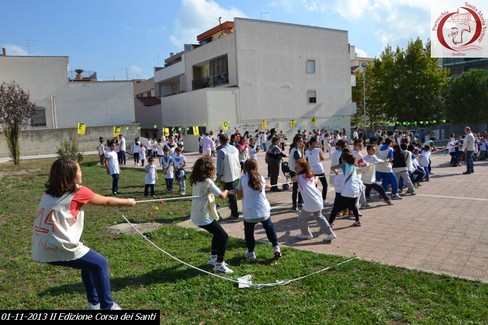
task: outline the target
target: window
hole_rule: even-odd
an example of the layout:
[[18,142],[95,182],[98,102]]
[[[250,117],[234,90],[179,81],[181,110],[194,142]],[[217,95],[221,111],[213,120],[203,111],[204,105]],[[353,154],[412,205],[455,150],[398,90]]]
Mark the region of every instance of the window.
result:
[[43,108],[38,108],[36,115],[31,118],[31,126],[34,127],[43,126],[47,126],[46,122],[46,118],[45,109]]
[[310,74],[315,73],[315,60],[307,60],[306,63],[306,72]]
[[308,103],[312,104],[310,103],[316,103],[317,101],[316,96],[316,92],[315,90],[311,90],[307,92],[308,102]]

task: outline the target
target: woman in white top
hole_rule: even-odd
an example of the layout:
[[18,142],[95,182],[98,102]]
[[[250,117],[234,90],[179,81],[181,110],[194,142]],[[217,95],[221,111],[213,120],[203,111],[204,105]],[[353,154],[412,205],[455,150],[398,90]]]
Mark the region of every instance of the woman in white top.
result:
[[326,218],[322,215],[323,201],[319,191],[316,186],[316,181],[314,176],[310,169],[309,163],[304,159],[302,158],[295,161],[295,168],[296,176],[291,180],[298,183],[298,186],[303,199],[303,207],[300,211],[298,217],[301,232],[297,236],[298,239],[310,239],[314,237],[310,230],[308,223],[310,217],[314,217],[320,227],[322,232],[327,235],[324,241],[328,242],[337,237]]
[[270,205],[265,195],[265,190],[271,187],[266,183],[264,178],[258,173],[258,162],[254,159],[250,158],[245,161],[243,167],[244,173],[241,178],[237,187],[237,195],[238,199],[242,199],[242,207],[244,223],[245,238],[247,249],[244,255],[248,259],[253,260],[257,258],[254,252],[255,244],[254,231],[256,223],[260,222],[265,230],[268,239],[272,244],[275,257],[281,257],[281,253],[276,233],[270,215]]
[[320,147],[320,143],[317,137],[314,136],[310,139],[308,148],[305,152],[305,156],[310,166],[311,172],[318,178],[322,185],[322,198],[324,205],[327,204],[326,199],[327,192],[328,188],[327,180],[325,176],[323,164],[322,163],[325,159],[324,153]]
[[211,250],[211,255],[207,263],[214,266],[213,271],[217,273],[222,273],[229,274],[233,272],[224,261],[224,257],[227,246],[228,235],[219,223],[210,216],[208,208],[208,195],[213,194],[223,199],[227,198],[228,190],[221,191],[212,180],[215,175],[216,169],[211,157],[207,155],[196,160],[194,164],[192,172],[190,176],[190,182],[192,185],[192,204],[190,218],[193,223],[213,234]]

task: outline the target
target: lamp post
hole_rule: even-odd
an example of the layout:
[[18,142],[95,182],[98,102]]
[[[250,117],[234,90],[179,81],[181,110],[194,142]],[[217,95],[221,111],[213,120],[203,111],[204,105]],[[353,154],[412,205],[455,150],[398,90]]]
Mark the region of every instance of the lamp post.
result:
[[366,73],[365,68],[368,67],[368,63],[365,62],[361,64],[363,76],[363,120],[364,126],[363,124],[364,129],[365,139],[368,137],[367,128],[366,118],[367,118],[366,114],[367,110],[366,109],[366,93],[365,89],[366,85]]

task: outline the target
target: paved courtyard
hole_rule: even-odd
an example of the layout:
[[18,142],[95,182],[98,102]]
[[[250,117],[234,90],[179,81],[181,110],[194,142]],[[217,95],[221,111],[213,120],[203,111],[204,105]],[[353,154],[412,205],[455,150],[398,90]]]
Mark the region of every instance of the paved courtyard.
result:
[[[402,267],[486,282],[488,281],[488,161],[475,161],[475,174],[463,175],[466,166],[456,167],[449,167],[449,156],[444,154],[435,154],[432,158],[433,173],[430,182],[424,182],[418,190],[416,196],[404,195],[403,200],[393,201],[394,205],[388,206],[379,200],[371,203],[372,208],[362,210],[362,227],[352,227],[353,219],[348,217],[339,217],[334,223],[334,229],[338,237],[329,244],[324,243],[317,224],[313,221],[311,226],[315,239],[303,241],[295,239],[295,235],[299,232],[296,213],[291,211],[291,190],[280,192],[267,192],[267,196],[272,206],[272,216],[278,236],[280,245],[327,254],[331,254],[349,257],[356,256],[361,259]],[[243,222],[221,222],[231,237],[244,238]],[[259,224],[256,228],[256,240],[268,242],[263,229]],[[261,173],[265,177],[266,167],[263,152],[258,159]],[[190,165],[197,158],[198,154],[186,154]],[[332,201],[334,196],[333,187],[329,185],[328,200]],[[224,218],[230,213],[227,208],[222,208],[221,213]],[[331,207],[327,207],[323,210],[324,215],[329,215]],[[330,160],[326,160],[323,165],[327,170],[330,166]],[[282,173],[279,182],[285,181]],[[182,225],[192,226],[188,221]]]

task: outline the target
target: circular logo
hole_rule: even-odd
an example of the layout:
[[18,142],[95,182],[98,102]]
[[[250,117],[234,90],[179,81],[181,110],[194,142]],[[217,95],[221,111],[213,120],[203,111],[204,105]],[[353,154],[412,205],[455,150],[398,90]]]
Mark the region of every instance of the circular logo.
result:
[[474,42],[480,37],[482,30],[482,20],[476,11],[467,7],[461,7],[455,12],[451,12],[443,16],[439,23],[437,30],[437,37],[442,46],[450,50],[458,52],[469,48],[468,46]]

